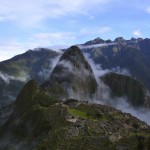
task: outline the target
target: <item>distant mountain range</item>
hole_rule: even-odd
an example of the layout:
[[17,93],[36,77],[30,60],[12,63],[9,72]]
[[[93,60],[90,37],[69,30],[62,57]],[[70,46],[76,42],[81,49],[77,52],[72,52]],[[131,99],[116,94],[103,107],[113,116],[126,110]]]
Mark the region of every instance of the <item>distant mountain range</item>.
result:
[[[150,91],[150,60],[149,62],[150,54],[150,39],[145,39],[139,38],[137,39],[133,38],[130,40],[126,40],[120,37],[113,41],[109,40],[105,40],[98,38],[87,42],[83,44],[76,45],[85,53],[89,54],[90,58],[95,62],[95,64],[101,65],[102,69],[108,69],[117,72],[119,67],[120,73],[124,68],[128,71],[133,78],[138,80]],[[48,49],[42,48],[37,48],[39,49],[30,50],[23,54],[14,57],[6,61],[0,62],[0,103],[1,107],[9,104],[14,101],[17,95],[25,83],[31,79],[34,79],[40,83],[44,82],[48,78],[50,73],[58,61],[59,57],[63,54]]]
[[96,40],[89,41],[84,44],[79,45],[80,48],[81,46],[82,51],[88,53],[92,59],[93,59],[96,64],[101,64],[102,68],[105,69],[110,69],[118,67],[127,69],[131,74],[132,77],[138,79],[144,86],[150,90],[150,60],[149,62],[150,54],[150,39],[145,39],[139,38],[137,39],[133,38],[130,40],[125,40],[124,38],[120,37],[118,38],[117,38],[113,41],[109,40],[105,41],[99,38],[94,39]]
[[[0,120],[0,149],[3,150],[10,149],[14,150],[19,149],[27,150],[38,149],[36,150],[63,149],[70,150],[79,149],[88,150],[86,149],[97,150],[120,150],[125,149],[146,150],[150,149],[150,126],[129,114],[130,113],[124,113],[110,106],[98,104],[94,101],[96,100],[103,104],[104,100],[110,101],[106,96],[106,94],[109,90],[111,94],[109,97],[111,102],[120,97],[127,97],[130,104],[136,108],[143,106],[145,108],[149,106],[149,97],[146,90],[139,81],[127,76],[115,73],[108,73],[97,78],[91,66],[82,53],[82,51],[76,46],[72,46],[64,52],[53,69],[52,68],[52,64],[50,64],[50,72],[45,72],[49,77],[38,80],[39,84],[32,79],[36,76],[30,75],[31,80],[25,84],[19,93],[15,101],[11,105],[1,109]],[[31,65],[38,63],[39,53],[42,57],[43,51],[27,51],[28,60],[25,66],[32,61]],[[51,59],[55,60],[59,55],[51,50],[50,53]],[[37,54],[36,60],[33,54]],[[44,55],[44,60],[46,60],[46,55]],[[11,77],[10,81],[15,79]]]

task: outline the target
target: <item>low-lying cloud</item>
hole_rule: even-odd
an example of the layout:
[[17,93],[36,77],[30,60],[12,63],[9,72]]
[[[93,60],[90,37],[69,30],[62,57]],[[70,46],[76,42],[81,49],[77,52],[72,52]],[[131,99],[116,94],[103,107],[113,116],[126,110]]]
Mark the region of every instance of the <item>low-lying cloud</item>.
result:
[[132,106],[127,102],[128,98],[126,97],[120,97],[112,98],[111,95],[111,89],[106,85],[104,83],[100,78],[102,76],[110,72],[113,72],[121,74],[128,76],[131,76],[130,72],[126,69],[123,69],[119,67],[114,68],[110,69],[103,70],[101,67],[101,65],[96,65],[92,59],[90,58],[88,54],[84,54],[84,55],[88,61],[92,68],[97,81],[99,86],[97,93],[93,99],[89,101],[92,103],[102,104],[106,105],[110,105],[122,111],[123,112],[129,113],[141,120],[146,122],[146,123],[150,125],[150,110],[142,107],[138,108],[136,108]]
[[150,110],[147,109],[142,107],[137,109],[133,108],[127,101],[127,99],[123,98],[122,100],[120,97],[120,99],[115,107],[119,109],[123,112],[130,113],[134,116],[141,120],[147,122],[150,126]]
[[5,73],[2,73],[0,70],[0,77],[5,83],[9,84],[11,80],[18,80],[22,82],[26,82],[29,77],[27,77],[29,76],[23,73],[18,77],[11,76]]
[[102,47],[114,45],[117,45],[117,43],[113,42],[111,43],[106,43],[100,44],[86,45],[87,46],[83,45],[79,45],[78,44],[79,48],[84,49],[88,49]]
[[38,71],[38,75],[43,79],[41,80],[47,80],[50,76],[54,68],[58,62],[61,55],[60,55],[55,58],[50,60],[49,63],[48,68],[47,69],[43,68],[42,69],[39,73]]

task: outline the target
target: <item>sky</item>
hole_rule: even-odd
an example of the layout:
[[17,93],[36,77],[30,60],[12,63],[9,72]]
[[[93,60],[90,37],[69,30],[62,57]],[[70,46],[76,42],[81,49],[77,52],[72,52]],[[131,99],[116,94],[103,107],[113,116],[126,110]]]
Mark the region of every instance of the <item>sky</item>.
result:
[[123,37],[126,39],[130,39],[131,37],[135,37],[150,38],[150,0],[0,0],[0,61],[8,59],[15,55],[22,53],[30,49],[33,49],[39,47],[48,47],[56,50],[59,48],[76,44],[85,43],[85,42],[99,37],[103,39],[109,39],[113,40],[117,37]]

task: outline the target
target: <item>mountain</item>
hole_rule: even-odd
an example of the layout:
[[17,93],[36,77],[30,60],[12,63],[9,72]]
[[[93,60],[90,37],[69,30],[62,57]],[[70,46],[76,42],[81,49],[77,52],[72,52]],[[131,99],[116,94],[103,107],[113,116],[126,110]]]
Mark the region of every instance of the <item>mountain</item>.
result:
[[[49,81],[45,82],[43,85],[44,88],[48,90],[46,91],[52,90],[52,88],[58,87],[63,90],[66,94],[64,94],[68,97],[72,97],[80,99],[83,99],[92,98],[92,97],[96,92],[98,88],[98,85],[91,67],[87,61],[85,59],[80,49],[76,46],[72,46],[66,51],[64,53],[60,58],[56,66],[51,74]],[[62,99],[62,94],[61,97]]]
[[107,74],[99,78],[107,85],[108,85],[111,90],[111,96],[114,97],[125,97],[125,96],[129,99],[127,99],[130,104],[135,107],[142,107],[142,106],[146,108],[150,108],[150,98],[148,94],[147,95],[147,90],[145,88],[139,81],[132,78],[131,77],[120,74],[115,73],[111,72],[112,73],[107,73]]
[[1,129],[0,136],[0,149],[13,149],[11,150],[21,149],[25,150],[36,149],[40,150],[43,149],[66,149],[71,150],[76,149],[107,150],[109,149],[114,150],[131,149],[141,150],[145,150],[150,148],[150,126],[143,122],[137,119],[129,114],[119,111],[112,107],[98,104],[91,104],[84,102],[78,101],[74,99],[70,99],[63,101],[54,100],[52,95],[48,94],[42,90],[40,86],[36,82],[32,80],[27,83],[21,91],[16,100],[13,106],[13,110],[8,120],[5,124]]
[[[7,116],[8,120],[2,121],[0,128],[0,149],[3,150],[10,149],[14,150],[18,149],[29,150],[35,149],[39,150],[58,149],[65,149],[72,150],[76,149],[107,150],[109,149],[114,150],[131,149],[140,150],[146,150],[150,149],[150,126],[129,114],[130,113],[124,113],[112,107],[98,104],[94,104],[93,97],[101,85],[95,78],[92,68],[85,58],[80,49],[76,46],[72,46],[61,56],[57,64],[49,75],[48,80],[39,85],[36,81],[32,80],[28,81],[23,87],[13,104],[8,108],[0,112],[7,112],[7,109],[11,110]],[[109,86],[115,96],[121,96],[126,93],[131,98],[137,95],[144,90],[141,84],[135,80],[125,76],[111,73],[105,75],[100,79]],[[74,95],[70,95],[70,89],[73,91]],[[125,91],[128,88],[134,91]],[[101,101],[101,97],[99,97],[99,101]],[[121,82],[125,83],[122,86]]]
[[3,107],[12,103],[16,98],[21,89],[25,83],[31,79],[34,79],[40,83],[44,82],[48,77],[58,59],[60,55],[60,54],[56,52],[49,49],[42,48],[38,48],[40,49],[30,50],[20,55],[18,55],[8,60],[1,62],[0,63],[0,106]]
[[[109,44],[107,39],[107,41],[101,40],[103,39],[97,40],[99,38],[89,41],[84,44],[79,45],[81,48],[83,52],[90,54],[90,56],[94,61],[97,64],[101,64],[102,69],[110,69],[118,67],[127,69],[130,73],[131,73],[132,77],[137,78],[144,86],[150,90],[150,60],[149,62],[150,54],[150,39],[145,39],[139,38],[137,39],[133,38],[129,40],[125,40],[124,38],[120,37],[111,42],[109,39]],[[97,41],[99,42],[94,42]],[[88,42],[88,47],[87,45]]]
[[95,39],[91,41],[86,42],[84,45],[89,45],[98,44],[102,44],[106,42],[102,39],[98,37],[98,38]]

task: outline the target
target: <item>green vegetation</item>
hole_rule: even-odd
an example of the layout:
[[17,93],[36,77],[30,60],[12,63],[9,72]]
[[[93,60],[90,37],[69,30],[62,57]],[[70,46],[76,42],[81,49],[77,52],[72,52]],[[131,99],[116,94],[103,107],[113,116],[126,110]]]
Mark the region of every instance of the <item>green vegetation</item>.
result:
[[[127,117],[122,113],[113,108],[107,106],[99,105],[93,105],[91,104],[78,102],[77,100],[71,99],[64,102],[58,102],[46,95],[40,89],[34,81],[30,81],[25,87],[31,87],[22,91],[23,95],[19,95],[20,99],[16,102],[16,108],[8,122],[5,126],[5,131],[4,129],[3,134],[6,132],[10,134],[14,139],[12,143],[11,147],[19,142],[23,142],[24,143],[20,149],[29,145],[28,149],[46,150],[53,149],[62,149],[71,150],[80,149],[87,150],[85,149],[98,150],[117,150],[118,146],[125,147],[130,149],[145,146],[149,147],[149,137],[146,124],[143,123],[127,114],[126,113]],[[30,93],[27,97],[30,99],[25,99],[24,94],[29,92],[33,87],[35,92],[31,97]],[[21,111],[17,107],[21,107],[19,100],[22,100],[22,109],[25,111]],[[144,137],[144,142],[139,138],[135,138],[140,136]],[[121,140],[120,138],[117,134],[121,134]],[[71,119],[76,119],[72,123]],[[27,100],[28,105],[24,104]],[[31,103],[29,106],[29,101]],[[130,141],[133,140],[133,143]],[[145,131],[144,133],[143,128]]]
[[84,119],[91,119],[89,115],[89,114],[86,113],[77,109],[69,109],[69,113],[73,116],[76,117],[80,117]]
[[1,98],[0,104],[2,107],[12,103],[14,102],[17,96],[24,85],[28,80],[33,79],[41,83],[44,81],[45,81],[45,77],[44,77],[40,74],[44,73],[44,70],[50,70],[51,68],[51,60],[55,58],[59,55],[58,53],[50,50],[42,49],[42,51],[34,51],[30,50],[20,55],[18,55],[8,60],[1,62],[0,63],[0,72],[5,76],[9,78],[8,83],[3,80],[0,77],[0,90],[1,88],[0,96],[0,100]]
[[132,105],[136,107],[137,106],[144,106],[145,99],[145,95],[146,96],[144,87],[142,86],[140,82],[130,77],[119,74],[114,73],[110,73],[108,74],[107,74],[101,78],[104,82],[104,83],[108,85],[112,91],[112,96],[114,97],[118,96],[117,97],[127,96],[129,100],[128,100]]
[[75,117],[79,117],[85,119],[89,119],[93,121],[98,121],[107,120],[108,118],[108,114],[100,114],[94,107],[90,107],[90,106],[84,104],[80,104],[79,106],[75,108],[71,108],[68,110],[71,115]]

